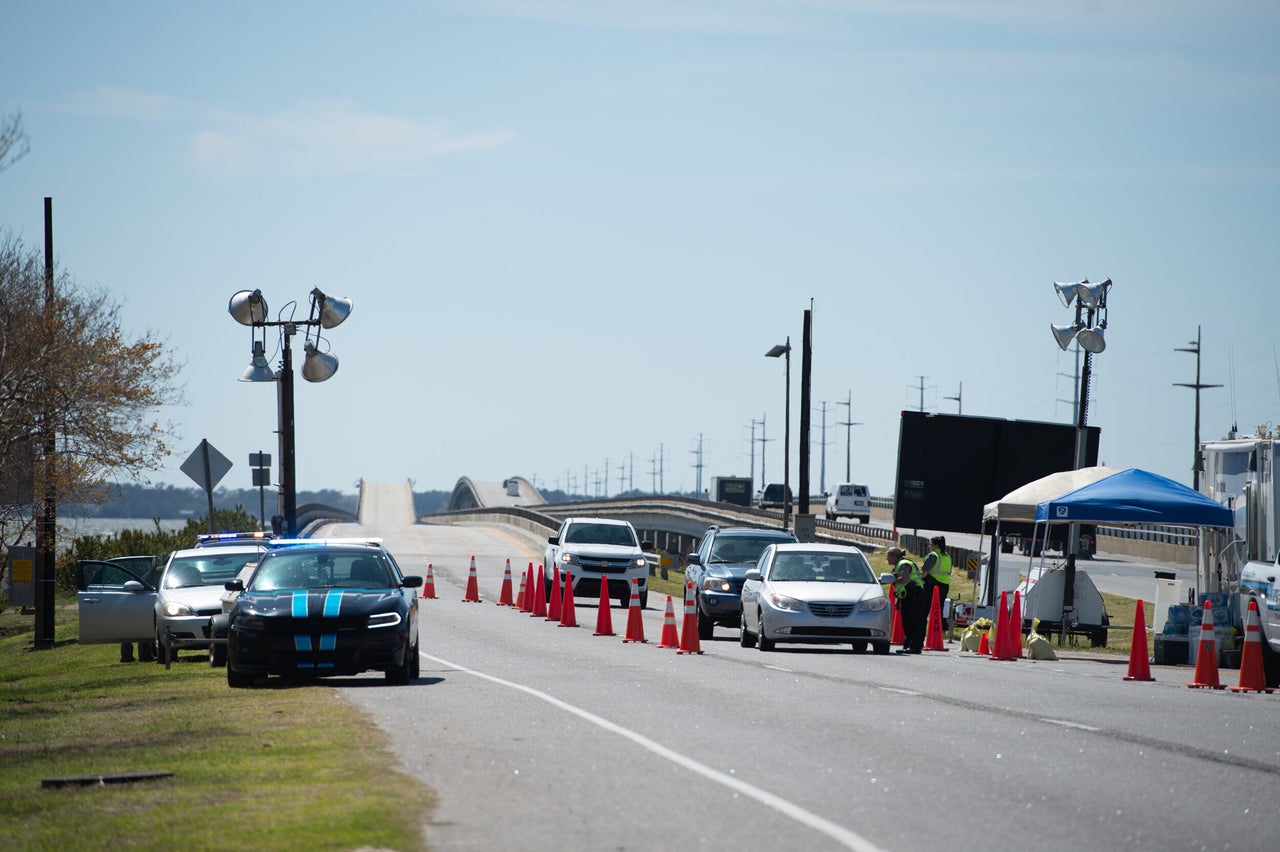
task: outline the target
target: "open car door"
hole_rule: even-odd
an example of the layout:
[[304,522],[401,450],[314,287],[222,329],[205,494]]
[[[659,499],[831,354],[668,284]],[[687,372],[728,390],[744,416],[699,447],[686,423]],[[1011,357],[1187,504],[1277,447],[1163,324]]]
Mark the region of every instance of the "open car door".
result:
[[151,563],[129,558],[117,561],[78,560],[76,568],[79,621],[79,643],[94,644],[149,641],[155,639],[155,608],[157,593],[150,576]]

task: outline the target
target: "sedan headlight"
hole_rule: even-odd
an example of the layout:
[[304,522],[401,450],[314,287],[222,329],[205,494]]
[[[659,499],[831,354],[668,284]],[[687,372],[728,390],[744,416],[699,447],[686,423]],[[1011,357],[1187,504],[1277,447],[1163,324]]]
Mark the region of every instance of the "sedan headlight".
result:
[[861,612],[879,612],[885,610],[888,606],[888,599],[882,595],[876,597],[864,600],[859,603],[857,609]]
[[711,577],[704,577],[702,584],[703,589],[707,591],[718,592],[729,592],[733,588],[731,583],[727,578]]
[[267,628],[267,623],[265,619],[259,616],[247,615],[241,615],[234,620],[234,627],[241,630],[250,631],[263,631]]
[[804,603],[797,599],[779,594],[775,592],[771,592],[768,596],[770,602],[775,608],[783,610],[800,612],[804,610]]
[[195,614],[192,610],[190,606],[176,601],[166,601],[162,607],[162,613],[166,616],[170,617],[183,616],[190,616]]
[[401,616],[395,612],[370,615],[367,626],[371,629],[391,627],[399,625],[402,621]]

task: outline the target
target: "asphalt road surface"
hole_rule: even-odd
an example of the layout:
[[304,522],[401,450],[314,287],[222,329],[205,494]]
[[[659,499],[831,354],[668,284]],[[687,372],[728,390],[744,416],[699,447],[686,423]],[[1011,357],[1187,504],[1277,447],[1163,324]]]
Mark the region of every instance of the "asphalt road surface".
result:
[[[459,527],[412,525],[363,512],[364,525],[336,525],[328,535],[380,535],[407,573],[422,573],[430,561],[439,598],[422,601],[421,677],[406,687],[388,687],[375,675],[333,682],[392,737],[403,770],[437,790],[438,806],[425,816],[428,845],[445,850],[936,849],[1274,849],[1280,826],[1280,696],[1187,688],[1191,669],[1152,666],[1155,682],[1125,682],[1127,662],[1069,650],[1056,662],[1000,662],[957,652],[883,657],[809,645],[767,653],[739,647],[736,631],[719,628],[699,656],[658,648],[666,597],[652,596],[643,620],[647,644],[623,642],[627,611],[611,609],[614,637],[594,636],[598,602],[578,599],[576,629],[495,605],[508,558],[515,576],[540,559],[546,539],[505,526]],[[471,556],[475,556],[482,603],[462,602]],[[1223,671],[1222,682],[1235,686],[1237,672]]]

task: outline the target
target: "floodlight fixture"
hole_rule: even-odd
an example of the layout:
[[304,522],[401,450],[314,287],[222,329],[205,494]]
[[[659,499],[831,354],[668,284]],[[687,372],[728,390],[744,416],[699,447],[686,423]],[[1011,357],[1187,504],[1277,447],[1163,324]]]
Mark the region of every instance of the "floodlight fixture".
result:
[[229,302],[228,311],[233,318],[242,325],[250,326],[265,323],[268,312],[268,306],[260,291],[256,289],[252,291],[244,290],[235,292]]
[[276,380],[276,375],[269,365],[265,357],[265,345],[263,341],[254,341],[251,362],[242,374],[239,381],[246,382],[267,382]]
[[304,344],[305,355],[304,364],[301,371],[303,378],[310,382],[317,383],[325,381],[335,374],[339,365],[338,359],[330,352],[320,353],[314,344],[308,342]]

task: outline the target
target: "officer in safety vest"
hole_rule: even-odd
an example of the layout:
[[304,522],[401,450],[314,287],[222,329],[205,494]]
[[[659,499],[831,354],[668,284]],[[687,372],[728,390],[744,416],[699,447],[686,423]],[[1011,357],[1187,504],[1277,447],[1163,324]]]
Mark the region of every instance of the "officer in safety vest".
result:
[[935,535],[930,540],[932,550],[926,556],[921,569],[927,620],[928,608],[932,606],[933,592],[934,588],[938,589],[939,605],[941,609],[949,595],[952,563],[946,548],[945,536]]
[[896,575],[895,590],[904,636],[903,648],[897,653],[921,654],[926,634],[928,608],[925,601],[922,575],[919,566],[905,556],[905,552],[895,546],[886,550],[886,559]]

